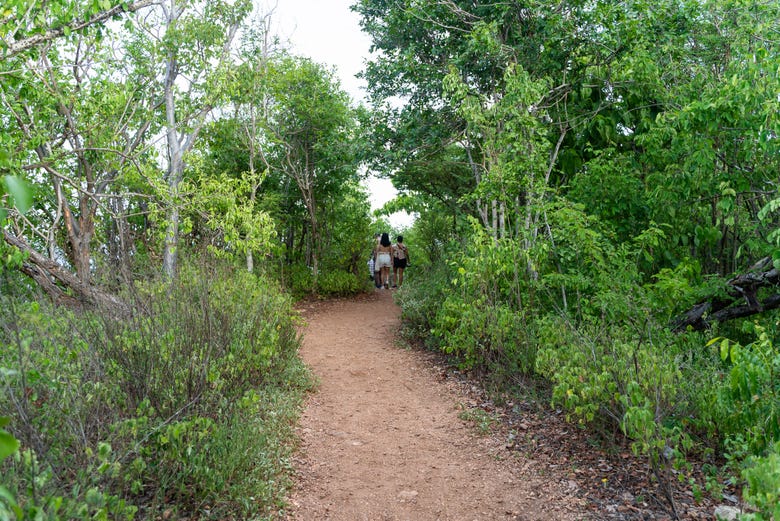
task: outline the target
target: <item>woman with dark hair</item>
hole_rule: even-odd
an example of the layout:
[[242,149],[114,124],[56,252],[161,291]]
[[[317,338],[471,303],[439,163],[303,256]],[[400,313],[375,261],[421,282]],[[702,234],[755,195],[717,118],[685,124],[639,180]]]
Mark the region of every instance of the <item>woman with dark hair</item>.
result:
[[376,259],[375,264],[375,269],[379,268],[381,285],[385,288],[389,288],[390,270],[392,266],[392,247],[388,233],[383,233],[378,245],[376,246],[375,255]]

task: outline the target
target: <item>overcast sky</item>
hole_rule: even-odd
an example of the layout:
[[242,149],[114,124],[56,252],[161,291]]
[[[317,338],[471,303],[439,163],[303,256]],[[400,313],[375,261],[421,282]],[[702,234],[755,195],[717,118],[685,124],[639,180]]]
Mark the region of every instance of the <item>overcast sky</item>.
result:
[[[329,67],[335,67],[343,89],[351,96],[356,103],[365,99],[365,82],[354,77],[362,68],[369,55],[370,39],[360,29],[358,15],[350,10],[350,6],[357,0],[259,0],[267,9],[276,6],[272,18],[272,30],[284,41],[288,41],[295,54],[309,57],[319,63]],[[394,197],[396,193],[389,180],[374,179],[369,180],[366,186],[371,193],[372,208],[376,209]],[[394,214],[390,220],[392,225],[401,227],[411,224],[411,217],[405,214]]]
[[277,33],[284,40],[289,40],[296,54],[307,56],[322,64],[337,67],[342,86],[356,101],[362,100],[365,94],[363,81],[354,77],[362,69],[364,61],[369,54],[370,39],[360,29],[358,15],[349,9],[354,0],[264,0],[272,7],[276,5],[272,21]]

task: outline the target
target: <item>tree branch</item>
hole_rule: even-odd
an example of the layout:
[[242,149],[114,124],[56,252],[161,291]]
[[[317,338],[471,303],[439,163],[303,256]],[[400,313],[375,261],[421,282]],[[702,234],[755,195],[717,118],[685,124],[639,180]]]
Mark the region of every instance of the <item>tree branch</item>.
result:
[[[671,327],[676,332],[682,332],[689,328],[698,331],[708,330],[713,322],[720,322],[753,315],[774,309],[780,308],[780,294],[773,294],[762,299],[758,298],[757,293],[761,288],[774,287],[780,286],[780,270],[774,268],[771,258],[766,257],[758,262],[746,273],[737,276],[727,281],[726,296],[715,296],[707,300],[698,303],[675,319]],[[737,305],[741,300],[745,303]]]
[[154,4],[158,3],[159,0],[139,0],[129,4],[121,3],[108,10],[96,14],[85,21],[75,21],[58,28],[48,30],[42,34],[38,34],[10,43],[5,50],[4,57],[9,58],[21,53],[31,48],[53,40],[63,36],[66,30],[76,32],[93,25],[101,23],[115,16],[125,13],[131,13]]
[[[28,257],[20,270],[35,280],[57,303],[64,304],[74,307],[80,307],[84,305],[106,307],[122,314],[128,310],[127,305],[115,296],[83,282],[75,275],[58,263],[42,255],[30,246],[22,239],[6,230],[2,230],[3,238],[9,245],[13,246],[26,253]],[[76,297],[72,296],[65,290],[72,290]]]

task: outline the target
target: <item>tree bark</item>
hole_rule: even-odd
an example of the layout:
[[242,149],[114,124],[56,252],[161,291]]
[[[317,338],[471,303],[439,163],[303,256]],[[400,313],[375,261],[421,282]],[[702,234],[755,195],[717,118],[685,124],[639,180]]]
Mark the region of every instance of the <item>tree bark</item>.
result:
[[780,270],[773,267],[771,258],[767,257],[759,261],[746,273],[736,276],[727,282],[725,296],[715,296],[708,300],[700,302],[674,320],[671,327],[674,332],[681,332],[690,329],[697,331],[703,331],[709,329],[713,322],[720,322],[750,316],[774,309],[780,308],[780,292],[759,299],[757,293],[762,288],[777,287],[780,283]]
[[[126,313],[129,307],[119,298],[87,283],[56,262],[42,255],[20,238],[6,230],[3,230],[3,238],[10,245],[26,253],[28,257],[21,267],[21,271],[35,280],[55,302],[77,308],[90,307],[97,307],[110,309],[117,313]],[[71,294],[65,290],[71,290]]]

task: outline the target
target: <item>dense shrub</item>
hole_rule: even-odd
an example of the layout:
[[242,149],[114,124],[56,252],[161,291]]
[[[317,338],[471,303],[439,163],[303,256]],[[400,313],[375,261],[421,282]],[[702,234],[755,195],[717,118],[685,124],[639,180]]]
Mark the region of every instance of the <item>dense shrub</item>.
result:
[[741,518],[746,521],[771,521],[780,519],[780,441],[771,446],[765,456],[751,456],[746,461],[746,467],[743,473],[747,486],[744,494],[745,500],[758,511],[746,515]]
[[297,263],[288,266],[284,266],[279,275],[281,284],[289,291],[293,298],[299,299],[307,295],[311,294],[314,288],[314,277],[311,268],[301,263]]
[[430,333],[434,328],[437,315],[442,304],[450,292],[449,282],[451,278],[452,267],[448,263],[441,262],[425,265],[419,264],[415,260],[415,269],[405,272],[405,283],[395,295],[395,300],[401,307],[402,333],[409,340],[415,342],[422,342],[430,349],[438,349],[440,339]]
[[[508,240],[497,241],[483,233],[477,233],[476,229],[465,253],[453,254],[449,262],[445,290],[439,290],[442,298],[429,303],[436,306],[431,312],[430,333],[437,338],[440,349],[459,358],[462,368],[529,374],[533,371],[535,353],[533,346],[527,340],[528,329],[524,321],[525,311],[521,297],[527,290],[528,286],[523,274],[527,258],[518,241]],[[404,313],[409,316],[411,312],[405,309]]]
[[742,439],[743,450],[751,454],[760,454],[767,450],[774,442],[780,440],[780,354],[770,333],[766,328],[756,323],[751,327],[755,332],[758,340],[744,346],[726,339],[716,338],[709,343],[717,349],[724,363],[728,364],[725,385],[718,389],[718,412],[720,429],[732,442],[732,447],[736,449],[735,439]]
[[4,297],[0,353],[2,361],[0,415],[11,418],[7,429],[20,440],[22,450],[2,463],[3,486],[7,489],[2,509],[18,504],[17,517],[77,519],[110,518],[155,517],[164,511],[193,518],[244,518],[270,515],[279,509],[286,490],[293,422],[309,379],[297,355],[298,340],[290,301],[271,283],[240,271],[211,266],[198,268],[184,267],[176,282],[140,284],[126,300],[133,304],[127,312],[112,310],[78,314],[32,302]]
[[322,296],[344,296],[356,294],[360,292],[365,291],[370,287],[367,277],[360,277],[350,272],[343,270],[332,270],[320,274],[318,278],[318,293]]

